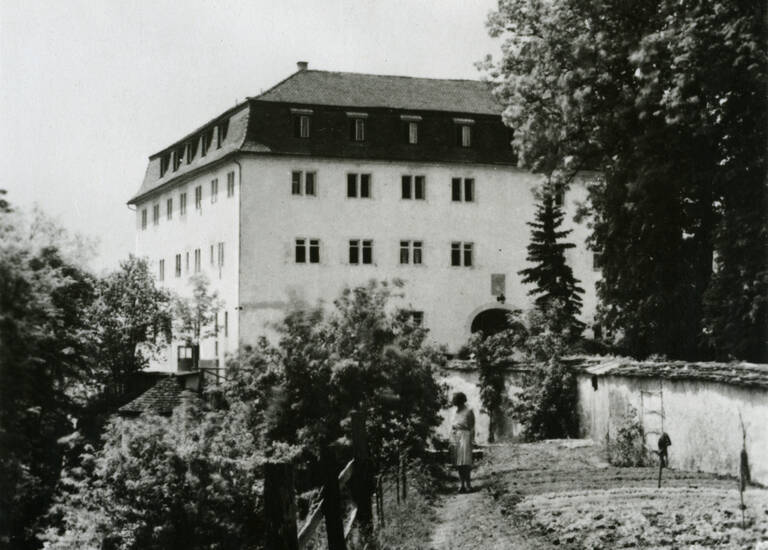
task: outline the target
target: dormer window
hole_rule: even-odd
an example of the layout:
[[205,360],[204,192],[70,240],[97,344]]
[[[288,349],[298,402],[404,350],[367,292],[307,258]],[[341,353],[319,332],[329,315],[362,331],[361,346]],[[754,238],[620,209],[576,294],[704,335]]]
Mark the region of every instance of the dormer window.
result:
[[366,120],[368,116],[367,113],[350,113],[346,113],[349,118],[350,141],[361,142],[366,141]]
[[196,154],[197,144],[197,138],[195,140],[188,142],[186,146],[186,154],[187,164],[191,163],[194,159]]
[[456,145],[460,147],[469,148],[472,144],[472,127],[474,124],[474,120],[470,119],[460,119],[458,118],[454,120],[456,127]]
[[164,176],[168,169],[170,164],[170,154],[164,154],[160,159],[160,175],[161,179]]
[[213,135],[213,129],[209,128],[203,132],[201,139],[201,157],[206,155],[211,146]]
[[220,148],[227,136],[229,119],[227,119],[218,125],[218,129],[217,148]]
[[293,127],[294,137],[299,138],[306,139],[310,137],[311,119],[313,112],[311,109],[290,109],[293,117]]
[[419,136],[419,128],[422,117],[413,115],[401,115],[401,120],[404,121],[405,133],[405,142],[409,144],[418,144]]
[[178,170],[181,165],[183,161],[185,148],[184,146],[183,146],[176,149],[173,153],[173,169],[174,171]]

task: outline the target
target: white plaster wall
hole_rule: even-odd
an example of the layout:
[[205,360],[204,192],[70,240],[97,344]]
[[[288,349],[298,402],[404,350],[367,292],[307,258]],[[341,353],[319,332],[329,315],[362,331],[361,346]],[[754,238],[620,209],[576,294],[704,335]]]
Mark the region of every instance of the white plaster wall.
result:
[[[614,437],[629,404],[642,416],[644,428],[648,431],[659,431],[660,419],[651,411],[660,409],[659,405],[663,402],[664,419],[663,428],[670,436],[673,446],[669,449],[670,467],[739,476],[739,458],[742,445],[741,415],[747,434],[746,442],[753,480],[768,485],[768,389],[746,388],[711,382],[624,378],[609,376],[598,377],[598,390],[593,389],[589,375],[580,375],[578,384],[582,435],[604,443],[607,431]],[[649,446],[655,450],[657,435],[649,435]],[[662,389],[661,397],[640,392],[657,392]]]
[[[531,191],[538,181],[535,175],[513,168],[482,165],[437,164],[314,159],[308,158],[253,156],[242,159],[240,298],[241,341],[248,343],[264,332],[268,322],[280,320],[287,302],[292,296],[312,304],[335,299],[343,287],[364,283],[371,279],[402,278],[406,283],[404,305],[424,312],[424,320],[433,340],[456,352],[467,340],[474,315],[482,309],[499,306],[490,290],[491,273],[505,273],[507,305],[526,308],[532,303],[516,272],[528,266],[525,260],[530,228],[525,224],[533,218],[535,207]],[[576,236],[582,239],[579,250],[568,255],[587,292],[583,317],[591,321],[595,306],[591,253],[584,252],[583,239],[585,229]],[[300,237],[321,239],[321,264],[294,264],[294,239]],[[372,173],[373,199],[351,199],[346,197],[346,173]],[[374,240],[373,265],[348,265],[348,240],[356,238]],[[317,197],[292,196],[290,175],[293,170],[317,172]],[[401,200],[401,175],[426,175],[426,201]],[[425,244],[423,265],[399,265],[399,240],[421,240]],[[451,202],[451,177],[475,178],[475,201],[469,204]],[[451,241],[474,242],[474,266],[470,268],[450,266]],[[584,194],[578,184],[566,199],[571,219],[577,198]]]
[[[236,350],[238,344],[237,285],[239,258],[239,209],[240,171],[237,163],[227,163],[212,168],[189,180],[137,205],[136,212],[136,255],[147,258],[152,271],[158,278],[160,258],[165,259],[165,279],[159,285],[181,295],[190,295],[189,277],[194,274],[194,250],[200,247],[202,256],[202,271],[211,281],[211,290],[217,291],[225,306],[219,314],[218,359],[223,360],[226,353]],[[151,363],[150,370],[175,371],[177,364],[176,354],[178,342],[173,341],[164,355]],[[215,337],[202,341],[200,348],[200,359],[215,359]],[[227,172],[235,172],[235,195],[227,198]],[[224,267],[219,271],[217,246],[218,242],[224,242]],[[195,209],[195,188],[202,185],[202,207],[200,211]],[[182,254],[182,274],[180,278],[175,277],[175,254]],[[187,192],[186,215],[180,216],[179,197],[182,192]],[[218,177],[218,194],[216,203],[211,203],[211,181]],[[152,210],[154,204],[160,204],[160,225],[153,225]],[[173,198],[173,219],[168,221],[166,215],[166,202],[167,198]],[[141,230],[141,211],[143,207],[147,209],[148,222],[146,230]],[[224,311],[228,312],[228,337],[224,335]],[[210,245],[214,245],[214,266],[210,261]],[[189,252],[189,270],[186,269],[186,256]]]

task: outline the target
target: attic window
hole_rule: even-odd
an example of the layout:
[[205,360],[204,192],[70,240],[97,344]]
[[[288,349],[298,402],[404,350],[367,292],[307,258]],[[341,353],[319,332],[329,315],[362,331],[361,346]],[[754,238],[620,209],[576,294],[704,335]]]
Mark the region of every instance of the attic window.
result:
[[174,151],[173,156],[173,170],[176,171],[181,166],[184,157],[185,147],[181,146]]
[[366,120],[368,116],[367,113],[360,113],[348,112],[347,115],[349,118],[349,123],[350,141],[361,142],[366,141]]
[[218,129],[219,129],[218,133],[217,148],[220,148],[227,136],[229,120],[228,118],[218,125]]
[[213,129],[209,128],[203,132],[201,139],[202,143],[201,144],[201,157],[206,155],[211,145],[213,134]]
[[310,137],[311,114],[312,116],[314,110],[308,109],[291,108],[291,112],[293,119],[293,127],[294,137],[305,139]]
[[161,157],[160,162],[160,177],[162,178],[168,170],[170,162],[170,154],[166,154]]
[[192,141],[188,142],[186,146],[187,152],[186,156],[188,165],[194,159],[196,154],[197,146],[197,138]]
[[473,119],[467,119],[455,118],[454,122],[456,125],[456,145],[462,147],[467,148],[471,147],[472,135],[472,127],[475,122]]

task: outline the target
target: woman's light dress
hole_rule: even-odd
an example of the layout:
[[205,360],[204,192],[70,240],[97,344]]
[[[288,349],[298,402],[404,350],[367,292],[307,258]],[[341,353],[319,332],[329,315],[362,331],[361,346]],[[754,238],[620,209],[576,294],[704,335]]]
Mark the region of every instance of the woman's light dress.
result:
[[473,462],[472,451],[472,446],[474,438],[474,432],[475,420],[473,411],[467,407],[457,412],[456,411],[452,428],[454,459],[454,465],[459,466],[472,466]]

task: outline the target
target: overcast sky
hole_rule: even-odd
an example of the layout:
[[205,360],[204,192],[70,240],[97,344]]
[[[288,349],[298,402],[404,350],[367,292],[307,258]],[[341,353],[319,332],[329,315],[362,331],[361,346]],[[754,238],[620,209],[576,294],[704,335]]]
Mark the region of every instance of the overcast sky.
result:
[[297,60],[305,60],[315,69],[448,78],[478,78],[474,62],[499,50],[497,42],[489,38],[484,23],[496,0],[336,0],[214,1],[0,0],[0,188],[7,188],[9,201],[26,209],[36,202],[69,229],[101,239],[95,268],[113,267],[133,249],[134,217],[125,204],[141,183],[149,156],[248,96],[256,95],[295,71]]

